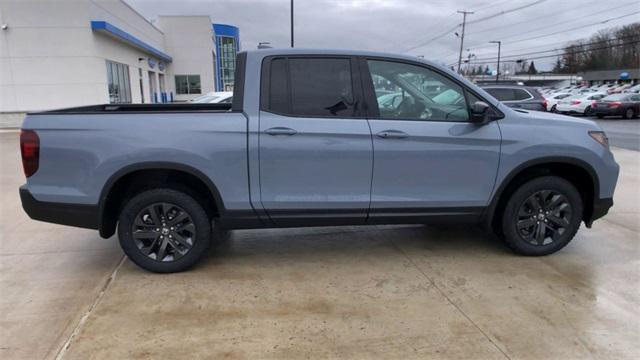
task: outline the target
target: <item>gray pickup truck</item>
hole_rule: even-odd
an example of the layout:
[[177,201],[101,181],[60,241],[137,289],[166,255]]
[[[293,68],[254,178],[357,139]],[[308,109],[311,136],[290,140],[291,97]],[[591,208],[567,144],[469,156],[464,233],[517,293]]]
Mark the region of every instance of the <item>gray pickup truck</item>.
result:
[[450,222],[483,224],[516,252],[525,255],[546,255],[563,248],[574,236],[583,220],[588,227],[610,209],[619,169],[609,149],[606,136],[594,122],[553,114],[508,108],[476,86],[442,66],[413,57],[377,53],[322,50],[260,50],[238,54],[233,104],[118,104],[90,106],[28,114],[23,125],[20,144],[27,183],[19,189],[24,209],[32,219],[98,230],[105,239],[117,232],[124,253],[139,266],[154,272],[178,272],[195,264],[209,246],[215,229],[243,229],[252,228]]

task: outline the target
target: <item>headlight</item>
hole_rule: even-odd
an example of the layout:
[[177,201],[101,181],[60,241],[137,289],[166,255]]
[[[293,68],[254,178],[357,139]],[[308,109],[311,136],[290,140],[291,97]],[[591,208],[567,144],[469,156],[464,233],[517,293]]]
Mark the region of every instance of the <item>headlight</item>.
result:
[[596,141],[606,148],[609,149],[609,142],[605,132],[601,131],[589,131],[589,135]]

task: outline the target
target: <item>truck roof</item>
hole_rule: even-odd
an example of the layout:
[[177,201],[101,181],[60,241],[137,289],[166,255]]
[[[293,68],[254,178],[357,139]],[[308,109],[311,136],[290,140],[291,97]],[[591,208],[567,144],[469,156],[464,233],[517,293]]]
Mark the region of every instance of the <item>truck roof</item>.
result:
[[325,49],[303,48],[271,48],[267,49],[249,50],[245,52],[251,56],[263,57],[279,55],[333,55],[356,56],[384,57],[389,58],[402,59],[411,61],[420,62],[443,69],[451,70],[442,65],[426,59],[411,55],[406,54],[390,53],[360,50],[340,49]]

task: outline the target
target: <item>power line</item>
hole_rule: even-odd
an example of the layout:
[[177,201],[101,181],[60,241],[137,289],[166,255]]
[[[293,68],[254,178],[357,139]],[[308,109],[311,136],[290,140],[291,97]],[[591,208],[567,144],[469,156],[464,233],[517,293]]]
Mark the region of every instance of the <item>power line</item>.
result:
[[[529,57],[521,60],[534,60],[546,58],[556,57],[564,55],[570,55],[608,49],[616,47],[631,45],[640,43],[640,40],[637,41],[629,42],[626,43],[613,45],[605,47],[586,49],[577,51],[569,52],[565,52],[562,54],[556,54],[544,56],[533,57]],[[474,63],[479,64],[490,64],[496,61],[474,61]],[[456,63],[454,63],[447,65],[448,67]],[[513,60],[506,60],[509,61],[515,61]]]
[[[545,29],[549,27],[553,27],[564,24],[574,22],[581,21],[585,18],[601,15],[602,12],[608,12],[612,11],[632,5],[637,5],[637,3],[628,3],[621,6],[610,8],[605,9],[599,12],[583,15],[579,18],[555,24],[547,25],[541,28],[530,30],[531,31],[535,31],[541,29]],[[517,25],[531,23],[531,19],[504,25],[494,27],[477,31],[474,30],[473,35],[475,35],[498,29],[511,27]]]
[[501,0],[494,2],[487,6],[477,9],[474,10],[474,12],[480,12],[486,10],[486,9],[491,8],[506,2],[509,1],[513,1],[511,0]]
[[[570,46],[569,44],[563,48],[556,48],[548,50],[537,51],[510,55],[504,55],[500,58],[504,58],[521,57],[527,55],[532,55],[565,50],[565,48]],[[614,42],[630,38],[639,38],[639,35],[630,35],[628,36],[611,39],[596,41],[585,43],[575,44],[578,46],[589,46],[598,44]],[[489,57],[487,58],[479,58],[475,59],[480,61],[487,60],[495,60],[497,57]],[[573,41],[569,41],[564,43],[567,44]]]
[[[431,25],[428,29],[428,30],[437,28],[437,27],[441,25],[448,19],[457,14],[457,12],[453,12],[448,15],[433,25]],[[453,28],[445,33],[443,33],[441,37],[446,35],[450,33],[456,29],[459,25],[459,24]],[[419,45],[411,47],[407,50],[404,51],[407,52],[416,48],[423,46],[424,45]]]
[[[563,48],[555,48],[550,50],[542,51],[537,51],[534,53],[541,52],[539,53],[546,52],[557,51],[564,50],[564,47],[568,46],[567,44],[573,43],[581,41],[588,40],[588,38],[578,38],[580,39],[565,40],[553,43],[546,44],[535,46],[529,46],[524,48],[512,49],[510,51],[519,51],[546,47],[550,46],[563,45]],[[604,40],[593,42],[584,43],[581,45],[589,45],[597,43],[606,42],[636,37],[638,35],[631,35],[624,37],[618,37],[614,39]],[[457,53],[457,52],[451,52],[444,56],[440,57],[440,59],[445,59]],[[503,57],[514,57],[517,55],[506,55]],[[468,48],[467,50],[478,49],[476,48]],[[523,53],[518,55],[524,55]]]
[[[531,40],[542,38],[558,34],[576,30],[580,29],[594,26],[607,23],[608,22],[631,16],[638,14],[640,14],[640,11],[639,11],[611,18],[606,19],[593,24],[589,24],[571,28],[565,29],[550,33],[517,40],[508,41],[503,44],[511,44]],[[488,47],[487,44],[483,46],[478,46],[472,48],[476,49]],[[512,36],[508,36],[505,38],[514,37]]]
[[474,20],[469,22],[469,25],[492,19],[496,17],[500,16],[521,10],[537,5],[546,1],[548,0],[537,0],[532,3],[524,5],[518,7],[503,11]]
[[[473,23],[476,23],[481,20],[487,20],[494,17],[510,13],[517,11],[536,5],[547,0],[537,0],[533,3],[521,6],[494,14],[485,17],[474,21]],[[408,52],[417,48],[424,46],[449,34],[454,31],[463,24],[458,24],[450,29],[424,42],[420,43],[405,50],[404,52]]]

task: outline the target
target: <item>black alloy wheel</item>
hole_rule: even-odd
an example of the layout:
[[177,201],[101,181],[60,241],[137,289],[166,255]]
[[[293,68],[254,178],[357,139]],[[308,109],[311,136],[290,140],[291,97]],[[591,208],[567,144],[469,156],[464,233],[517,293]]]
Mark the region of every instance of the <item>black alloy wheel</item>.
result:
[[183,271],[195,265],[202,256],[206,254],[211,242],[211,219],[200,203],[188,191],[184,192],[167,188],[159,188],[141,192],[126,202],[120,213],[118,223],[118,236],[121,247],[130,260],[144,269],[155,272],[166,273]]
[[535,193],[527,198],[522,204],[518,212],[517,224],[518,234],[526,241],[536,246],[547,245],[558,239],[563,234],[566,232],[571,220],[572,210],[570,203],[565,196],[556,191],[548,190],[543,190]]
[[516,253],[529,256],[539,256],[551,254],[566,246],[573,238],[577,232],[582,221],[583,211],[583,202],[582,197],[575,186],[564,178],[549,175],[531,179],[515,189],[506,202],[502,216],[502,233],[505,243]]
[[190,215],[184,210],[175,204],[160,202],[151,204],[140,211],[136,217],[132,227],[131,233],[137,247],[144,255],[154,260],[164,262],[178,260],[189,252],[193,246],[196,238],[196,228]]

